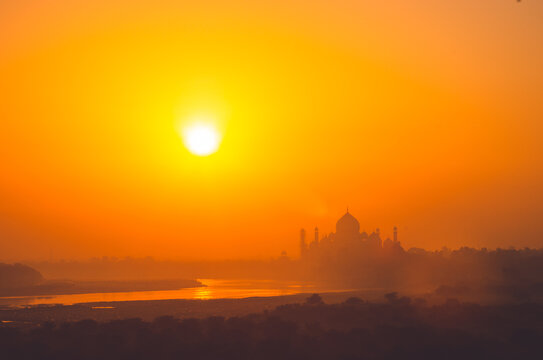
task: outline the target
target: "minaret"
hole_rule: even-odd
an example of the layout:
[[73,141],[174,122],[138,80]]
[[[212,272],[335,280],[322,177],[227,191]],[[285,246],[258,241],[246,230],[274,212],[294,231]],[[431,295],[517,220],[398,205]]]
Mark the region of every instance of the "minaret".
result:
[[398,230],[396,226],[394,226],[393,234],[393,238],[394,242],[397,242],[398,240]]
[[306,233],[305,229],[302,228],[300,231],[300,256],[303,257],[304,257],[307,250],[306,237]]
[[315,237],[314,239],[315,243],[318,243],[319,239],[319,232],[318,227],[315,227]]

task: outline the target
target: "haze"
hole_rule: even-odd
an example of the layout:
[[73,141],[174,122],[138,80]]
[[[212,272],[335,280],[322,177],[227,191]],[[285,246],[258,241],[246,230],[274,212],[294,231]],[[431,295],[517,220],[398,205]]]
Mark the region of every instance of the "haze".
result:
[[[0,3],[0,238],[2,260],[80,258],[99,256],[149,256],[173,259],[268,258],[283,251],[297,257],[299,229],[319,226],[321,233],[330,233],[347,206],[368,232],[379,227],[386,238],[397,225],[403,247],[541,247],[543,235],[540,222],[543,211],[543,148],[540,138],[543,131],[543,71],[543,3],[539,1],[441,0],[335,1],[197,1],[22,1]],[[204,158],[190,154],[176,130],[178,123],[202,114],[215,118],[223,140],[217,152]]]

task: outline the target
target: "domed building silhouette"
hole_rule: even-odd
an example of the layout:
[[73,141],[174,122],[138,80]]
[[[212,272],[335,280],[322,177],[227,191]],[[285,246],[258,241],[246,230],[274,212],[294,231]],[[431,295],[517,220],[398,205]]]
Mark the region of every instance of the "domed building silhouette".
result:
[[[342,254],[348,254],[354,256],[358,256],[369,255],[378,253],[383,247],[383,242],[381,239],[380,230],[377,229],[369,235],[365,232],[360,232],[360,223],[347,209],[346,213],[336,222],[335,232],[325,235],[321,238],[319,235],[319,229],[315,228],[314,240],[307,244],[305,236],[307,234],[303,228],[300,234],[300,250],[301,258],[316,258],[329,257]],[[387,245],[391,242],[400,246],[397,237],[397,229],[395,226],[394,231],[394,240],[387,239]]]
[[347,208],[347,212],[337,221],[336,226],[336,233],[335,233],[338,238],[350,238],[357,237],[360,233],[360,225],[357,219],[349,213]]

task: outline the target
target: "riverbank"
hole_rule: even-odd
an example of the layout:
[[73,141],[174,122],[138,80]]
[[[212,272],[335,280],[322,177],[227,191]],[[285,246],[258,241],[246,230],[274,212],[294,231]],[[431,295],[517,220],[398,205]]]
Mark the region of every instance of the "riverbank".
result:
[[[171,316],[181,318],[202,318],[212,316],[221,316],[225,317],[240,316],[272,309],[284,304],[304,302],[310,294],[306,293],[299,293],[292,295],[261,297],[255,297],[232,299],[213,299],[205,300],[183,299],[131,301],[97,302],[68,305],[43,305],[20,308],[6,308],[0,309],[0,321],[8,322],[13,326],[30,326],[48,321],[60,322],[90,319],[98,321],[109,321],[118,319],[137,318],[149,321],[161,316]],[[328,303],[335,303],[344,301],[350,297],[360,295],[360,293],[352,292],[321,293],[322,298]],[[376,299],[380,297],[380,293],[375,295]]]

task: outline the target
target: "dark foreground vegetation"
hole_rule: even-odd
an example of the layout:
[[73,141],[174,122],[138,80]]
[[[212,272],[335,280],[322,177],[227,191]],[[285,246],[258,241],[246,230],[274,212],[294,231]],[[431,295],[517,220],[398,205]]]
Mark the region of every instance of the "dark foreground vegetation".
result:
[[477,305],[450,300],[443,304],[431,306],[421,300],[398,296],[392,292],[383,303],[370,303],[355,297],[338,304],[325,305],[319,295],[313,295],[303,304],[282,305],[273,310],[241,317],[211,317],[203,319],[179,319],[167,316],[158,318],[151,322],[133,319],[98,322],[91,320],[61,323],[47,322],[35,327],[22,329],[6,325],[0,326],[0,347],[3,359],[539,359],[543,358],[543,304]]

